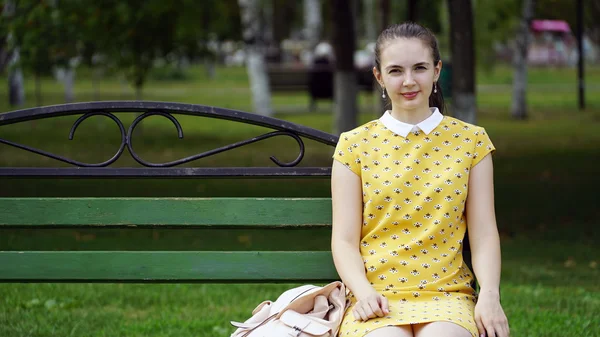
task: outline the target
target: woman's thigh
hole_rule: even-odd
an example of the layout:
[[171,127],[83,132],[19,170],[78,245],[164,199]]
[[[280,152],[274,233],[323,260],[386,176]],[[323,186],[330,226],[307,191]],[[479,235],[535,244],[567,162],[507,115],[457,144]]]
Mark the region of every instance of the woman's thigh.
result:
[[450,322],[442,321],[435,322],[413,325],[414,337],[472,337],[471,333],[463,327],[457,324]]
[[388,326],[379,328],[372,331],[368,333],[365,337],[413,337],[412,327],[408,325],[402,326]]

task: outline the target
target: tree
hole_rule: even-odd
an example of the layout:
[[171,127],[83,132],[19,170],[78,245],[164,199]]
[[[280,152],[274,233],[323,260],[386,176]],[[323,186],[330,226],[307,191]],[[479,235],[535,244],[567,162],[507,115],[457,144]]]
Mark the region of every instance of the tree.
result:
[[376,33],[377,25],[377,21],[375,16],[374,5],[374,0],[363,0],[363,6],[364,12],[363,17],[363,21],[365,28],[365,36],[367,40],[371,42],[377,40],[377,31]]
[[[296,2],[284,0],[271,0],[272,12],[272,41],[268,57],[268,61],[282,62],[283,52],[281,47],[282,43],[285,39],[289,38],[295,25],[296,21],[303,21],[302,14],[305,3],[300,1]],[[320,22],[315,24],[320,34]],[[318,9],[320,13],[320,5],[317,0]]]
[[319,0],[303,0],[304,24],[304,33],[305,37],[308,41],[308,47],[312,55],[312,53],[319,42],[321,37],[322,25],[322,20],[321,5]]
[[10,41],[14,38],[9,31],[7,22],[12,19],[15,9],[15,5],[13,1],[7,0],[4,5],[0,10],[0,16],[7,19],[0,22],[0,36],[2,41],[0,43],[1,48],[0,53],[0,72],[4,67],[8,67],[8,72],[9,104],[12,106],[22,106],[25,102],[25,94],[23,76],[22,71],[18,64],[20,56],[18,45],[13,45],[13,47],[9,48]]
[[419,17],[418,2],[417,0],[408,0],[407,6],[408,16],[408,21],[412,21],[415,22],[419,21]]
[[142,99],[142,89],[147,79],[149,73],[157,59],[165,57],[175,49],[175,41],[176,25],[179,11],[177,7],[180,1],[172,1],[148,0],[122,1],[112,0],[112,10],[105,8],[108,22],[104,29],[108,31],[106,36],[111,39],[104,47],[108,57],[112,60],[117,68],[123,72],[136,91],[136,99]]
[[516,47],[514,51],[514,59],[513,96],[511,109],[511,113],[513,118],[522,120],[527,118],[527,106],[526,102],[527,82],[527,57],[529,44],[531,39],[530,35],[530,23],[534,14],[535,0],[523,0],[522,14],[516,38]]
[[36,105],[42,105],[40,76],[50,75],[55,65],[65,65],[68,60],[76,55],[76,47],[72,40],[76,30],[65,17],[64,13],[56,6],[54,2],[37,0],[24,0],[16,3],[14,14],[10,21],[9,26],[12,48],[18,47],[20,51],[19,60],[19,65],[33,73],[35,77],[36,87]]
[[475,37],[476,53],[476,57],[479,67],[486,71],[491,71],[494,67],[497,60],[496,49],[494,48],[496,43],[506,43],[515,37],[519,21],[522,0],[507,0],[503,1],[491,0],[475,0],[473,4],[474,6],[474,28],[477,33]]
[[334,133],[337,134],[347,131],[357,126],[357,117],[358,113],[357,100],[357,79],[354,64],[354,52],[356,48],[356,41],[354,20],[351,5],[347,0],[331,0],[330,5],[331,19],[333,23],[332,30],[332,41],[335,57],[334,92],[335,107],[334,110]]
[[252,93],[255,112],[261,115],[268,116],[274,115],[271,105],[271,94],[265,59],[267,44],[265,37],[265,29],[261,13],[260,0],[238,0],[241,16],[241,21],[243,29],[243,36],[245,44],[246,56],[246,64]]
[[450,17],[450,45],[452,57],[452,63],[454,76],[452,76],[452,90],[453,94],[452,105],[452,112],[455,117],[469,123],[476,123],[476,117],[475,74],[475,53],[473,33],[473,24],[472,5],[470,0],[448,0],[448,5]]
[[379,4],[379,10],[380,22],[379,30],[382,31],[389,26],[390,18],[389,19],[390,13],[390,0],[378,0]]

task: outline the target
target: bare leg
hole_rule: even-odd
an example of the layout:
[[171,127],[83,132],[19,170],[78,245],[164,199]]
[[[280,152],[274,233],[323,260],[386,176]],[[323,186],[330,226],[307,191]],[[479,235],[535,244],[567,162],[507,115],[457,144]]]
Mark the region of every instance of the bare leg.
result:
[[365,337],[413,337],[412,329],[410,325],[404,325],[402,326],[388,326],[379,328],[372,331],[368,333]]
[[439,322],[434,322],[422,324],[418,324],[413,326],[414,332],[414,337],[472,337],[471,333],[463,327],[457,324],[451,322],[443,321],[437,321]]

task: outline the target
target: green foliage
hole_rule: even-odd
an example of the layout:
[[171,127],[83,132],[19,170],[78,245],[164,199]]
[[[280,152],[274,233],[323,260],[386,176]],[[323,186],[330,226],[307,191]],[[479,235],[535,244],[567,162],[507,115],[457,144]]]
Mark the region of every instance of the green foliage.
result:
[[239,11],[236,0],[208,0],[204,1],[182,0],[167,1],[157,0],[143,0],[121,1],[117,0],[95,1],[62,0],[58,1],[24,0],[16,2],[16,12],[0,28],[0,37],[11,33],[13,37],[11,47],[19,47],[21,51],[21,65],[28,71],[41,75],[48,75],[55,66],[64,66],[73,58],[80,57],[87,66],[92,67],[100,65],[123,74],[135,88],[141,89],[158,59],[169,64],[183,57],[190,59],[212,56],[208,46],[209,39],[239,38],[240,30]]
[[496,1],[494,0],[474,0],[474,33],[476,49],[476,56],[477,62],[483,69],[488,71],[492,69],[496,62],[496,55],[494,45],[497,43],[506,43],[515,36],[516,29],[521,15],[521,1],[515,0]]
[[39,76],[49,74],[55,65],[64,65],[78,53],[74,42],[78,34],[76,24],[78,17],[60,9],[48,1],[38,0],[25,0],[19,1],[12,16],[8,18],[7,28],[12,34],[9,48],[20,47],[21,66]]

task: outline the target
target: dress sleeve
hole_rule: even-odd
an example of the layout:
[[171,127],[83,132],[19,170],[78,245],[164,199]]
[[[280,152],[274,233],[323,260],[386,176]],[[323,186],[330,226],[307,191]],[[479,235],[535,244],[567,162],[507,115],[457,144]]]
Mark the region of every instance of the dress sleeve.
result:
[[472,159],[472,163],[471,167],[473,167],[479,163],[486,155],[491,154],[495,152],[495,148],[487,133],[484,128],[479,128],[476,134],[476,142],[474,150],[474,154]]
[[333,155],[332,157],[350,169],[351,171],[360,176],[361,170],[361,162],[359,156],[359,144],[353,142],[353,137],[347,132],[341,134]]

